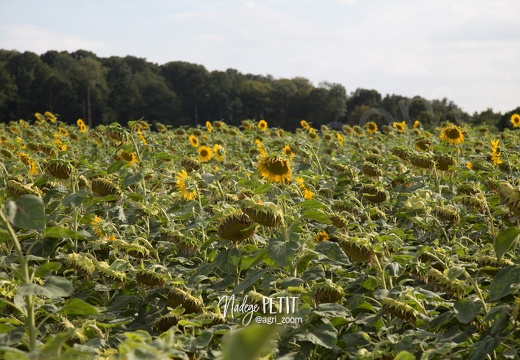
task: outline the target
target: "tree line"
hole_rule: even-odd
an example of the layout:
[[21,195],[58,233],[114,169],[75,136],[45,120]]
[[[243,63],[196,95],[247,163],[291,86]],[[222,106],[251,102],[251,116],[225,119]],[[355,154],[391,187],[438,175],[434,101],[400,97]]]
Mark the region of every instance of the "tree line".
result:
[[176,127],[183,126],[197,126],[207,121],[222,120],[231,125],[240,125],[243,119],[266,119],[270,125],[292,131],[299,126],[303,118],[316,127],[323,125],[362,125],[368,121],[374,121],[381,125],[403,120],[409,123],[418,120],[427,126],[437,126],[440,122],[448,120],[456,123],[469,122],[503,128],[512,113],[520,111],[520,107],[505,114],[495,113],[491,109],[469,115],[447,98],[430,100],[418,96],[411,98],[394,94],[382,96],[377,90],[358,88],[349,94],[341,83],[322,82],[315,86],[308,79],[301,77],[276,79],[269,75],[244,74],[234,69],[208,71],[203,65],[180,61],[173,61],[160,65],[132,56],[102,58],[91,52],[83,50],[72,52],[51,50],[41,55],[30,52],[0,50],[0,120],[4,122],[21,118],[27,120],[34,119],[34,113],[48,111],[58,114],[62,121],[73,123],[80,117],[91,126],[117,121],[124,124],[128,121],[143,118],[151,123],[158,122]]

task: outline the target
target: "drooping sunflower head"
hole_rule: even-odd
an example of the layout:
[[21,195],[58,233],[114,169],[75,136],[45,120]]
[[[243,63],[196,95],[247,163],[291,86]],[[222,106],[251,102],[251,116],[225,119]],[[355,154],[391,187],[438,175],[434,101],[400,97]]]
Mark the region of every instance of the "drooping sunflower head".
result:
[[69,179],[73,172],[74,168],[70,163],[60,159],[54,159],[46,162],[46,169],[49,174],[56,178],[61,179]]
[[190,157],[186,157],[181,160],[181,165],[187,172],[199,170],[201,166],[199,162],[195,159]]
[[512,115],[510,119],[511,125],[515,128],[516,128],[520,127],[520,114],[515,113],[515,114]]
[[456,163],[454,159],[449,155],[445,154],[438,154],[434,156],[434,159],[436,168],[442,171],[448,171],[450,167],[456,165]]
[[188,174],[185,169],[180,170],[182,171],[176,173],[176,186],[179,191],[183,197],[187,200],[194,200],[197,196],[197,192],[196,183]]
[[271,156],[263,158],[259,161],[258,167],[260,174],[270,182],[275,182],[283,184],[292,180],[292,173],[291,166],[288,160],[275,156]]
[[365,123],[365,129],[371,134],[377,133],[378,127],[376,123],[372,121]]
[[462,128],[451,123],[449,123],[442,129],[440,135],[440,139],[450,144],[456,145],[461,143],[464,142],[464,134]]
[[110,180],[102,178],[97,178],[92,180],[91,185],[93,193],[97,195],[102,197],[112,195],[121,195],[122,192],[117,185],[111,182]]
[[226,240],[229,240],[235,243],[239,243],[244,241],[253,236],[256,230],[255,223],[244,213],[239,212],[228,215],[221,220],[218,229],[218,233],[220,237]]
[[423,137],[422,137],[415,139],[415,146],[418,151],[429,151],[431,148],[432,143],[430,140]]
[[205,162],[209,161],[212,157],[213,153],[211,148],[207,146],[202,146],[198,148],[198,156],[200,160],[200,161]]
[[383,305],[383,310],[388,314],[394,317],[396,317],[406,321],[413,325],[415,325],[419,313],[413,308],[409,305],[403,302],[388,297],[383,299],[382,303]]
[[353,128],[353,130],[354,134],[360,137],[364,137],[365,136],[365,132],[364,132],[363,128],[358,125],[355,125]]
[[386,191],[383,189],[379,187],[369,184],[365,184],[360,188],[359,192],[362,197],[367,200],[373,203],[381,203],[387,200],[388,196]]
[[199,142],[198,138],[194,135],[192,134],[191,136],[190,134],[189,141],[192,147],[198,148],[199,146]]
[[344,295],[344,291],[342,287],[334,283],[327,278],[326,282],[317,284],[314,287],[314,299],[317,304],[326,303],[333,303],[340,302]]
[[414,166],[425,169],[433,169],[435,166],[435,162],[430,156],[418,154],[412,154],[409,159],[409,160]]
[[352,127],[348,125],[344,125],[342,129],[345,134],[348,135],[352,135],[353,133],[354,132]]
[[265,131],[267,129],[268,125],[266,121],[262,119],[262,120],[259,121],[257,126],[259,127],[257,128],[263,131]]
[[203,311],[204,303],[201,297],[196,297],[184,290],[177,288],[172,288],[168,294],[168,300],[170,307],[175,308],[180,305],[185,309],[185,314],[198,313],[202,313]]
[[284,225],[284,218],[283,213],[279,207],[275,204],[271,202],[266,202],[256,201],[250,198],[245,198],[242,202],[241,207],[242,211],[248,216],[255,222],[259,224],[264,226],[277,228]]

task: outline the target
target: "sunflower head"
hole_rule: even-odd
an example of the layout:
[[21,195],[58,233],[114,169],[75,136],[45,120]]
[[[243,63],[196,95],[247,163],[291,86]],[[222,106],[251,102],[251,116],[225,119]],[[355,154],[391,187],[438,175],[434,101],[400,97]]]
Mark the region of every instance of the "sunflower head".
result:
[[161,316],[154,321],[152,325],[154,328],[161,332],[165,332],[167,331],[172,327],[178,324],[181,319],[181,318],[178,314],[172,313],[171,313]]
[[397,146],[392,149],[392,153],[396,156],[406,161],[407,160],[410,158],[411,154],[410,150],[406,148],[401,146]]
[[291,150],[290,146],[286,144],[283,148],[282,151],[282,155],[288,158],[292,159],[295,155],[295,153]]
[[367,176],[372,177],[378,177],[383,175],[383,172],[380,167],[373,163],[366,161],[365,161],[362,166],[362,173]]
[[376,123],[372,121],[365,123],[365,129],[371,134],[373,134],[377,132],[378,131],[378,127]]
[[406,123],[404,120],[401,122],[393,122],[392,125],[395,130],[399,133],[403,133],[406,131],[407,127]]
[[510,122],[514,129],[520,127],[520,114],[514,113],[510,118]]
[[283,212],[274,203],[270,202],[259,202],[254,200],[250,198],[245,198],[242,202],[241,206],[241,210],[255,222],[259,224],[264,226],[277,228],[284,225],[284,221]]
[[226,156],[225,150],[223,146],[219,144],[215,144],[213,148],[213,153],[215,158],[218,162],[222,162],[225,160]]
[[92,180],[91,184],[93,193],[94,193],[99,196],[117,195],[121,195],[121,191],[118,186],[113,183],[109,180],[104,178],[96,178]]
[[426,155],[414,154],[410,156],[409,160],[411,164],[417,167],[425,169],[433,169],[435,166],[435,161],[430,157]]
[[49,174],[56,178],[61,179],[69,179],[72,175],[74,168],[70,163],[60,159],[54,159],[46,162],[46,169]]
[[373,246],[369,240],[365,238],[350,237],[343,236],[339,238],[339,245],[346,255],[354,259],[362,261],[370,262],[375,254]]
[[199,147],[199,141],[197,137],[193,134],[192,133],[189,137],[189,141],[191,145],[191,146],[196,148]]
[[363,128],[358,125],[355,125],[353,128],[353,133],[358,136],[360,137],[364,137],[365,136],[365,132],[364,132]]
[[308,130],[310,127],[309,123],[305,120],[301,120],[300,123],[301,127],[306,130]]
[[418,137],[415,141],[415,146],[418,151],[430,151],[431,149],[432,142],[428,139],[423,137],[419,138]]
[[381,203],[387,200],[388,197],[386,191],[383,189],[369,184],[365,184],[360,188],[359,192],[363,198],[373,203]]
[[314,287],[314,299],[317,304],[326,303],[334,303],[341,302],[344,295],[344,291],[342,287],[334,283],[327,278],[326,282],[317,284]]
[[176,173],[176,188],[180,191],[182,196],[187,200],[193,200],[197,198],[197,193],[196,182],[188,174],[185,169],[180,170],[182,171]]
[[292,180],[292,173],[291,166],[288,160],[275,156],[271,156],[263,158],[259,161],[258,167],[260,174],[270,182],[275,182],[284,184]]
[[450,144],[456,145],[461,143],[464,142],[464,134],[462,128],[451,123],[448,123],[441,131],[440,135],[440,139]]
[[239,212],[228,215],[221,220],[218,229],[218,233],[221,238],[237,243],[242,242],[253,236],[256,230],[254,221],[244,213]]
[[382,303],[384,312],[394,317],[396,317],[406,321],[413,325],[415,325],[418,316],[418,312],[413,308],[409,305],[403,302],[388,297],[383,299]]
[[458,211],[452,206],[436,206],[433,211],[434,214],[440,219],[446,222],[452,223],[454,225],[458,225],[460,221],[460,219]]
[[352,127],[348,125],[344,125],[342,128],[343,132],[347,135],[351,135],[355,132],[354,131]]
[[449,155],[443,154],[438,154],[434,156],[434,159],[436,168],[442,171],[448,171],[451,166],[455,166],[456,164],[455,160]]
[[210,147],[206,146],[202,146],[197,149],[199,155],[198,156],[200,160],[200,161],[205,162],[209,161],[212,158],[213,154],[212,150]]
[[195,171],[199,170],[201,165],[200,164],[197,160],[189,157],[188,157],[181,159],[181,165],[185,170],[190,171]]
[[262,120],[259,121],[257,126],[259,127],[257,128],[263,131],[265,131],[267,129],[268,125],[266,121],[262,119]]
[[150,287],[161,287],[166,284],[166,280],[164,276],[152,270],[144,269],[139,269],[136,275],[136,280],[138,284]]
[[181,289],[177,288],[172,288],[168,294],[168,299],[170,307],[175,308],[180,305],[185,309],[185,313],[189,314],[192,313],[202,313],[203,311],[204,304],[201,297],[196,297],[185,291]]

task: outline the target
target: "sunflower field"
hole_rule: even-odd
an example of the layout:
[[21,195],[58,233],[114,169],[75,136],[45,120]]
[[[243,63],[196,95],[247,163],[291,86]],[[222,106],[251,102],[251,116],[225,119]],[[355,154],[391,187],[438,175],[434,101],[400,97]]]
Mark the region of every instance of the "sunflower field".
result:
[[[244,120],[239,128],[217,120],[195,128],[173,128],[140,120],[88,128],[81,119],[71,126],[48,111],[34,118],[0,125],[1,180],[0,185],[0,358],[10,359],[394,359],[520,359],[520,156],[520,133],[514,128],[500,133],[491,128],[443,123],[433,128],[404,121],[383,125],[372,122],[335,131],[324,126],[315,130],[305,119],[294,133],[270,127],[267,120]],[[520,127],[520,115],[512,116],[512,126]],[[292,307],[286,306],[278,299],[293,299]]]

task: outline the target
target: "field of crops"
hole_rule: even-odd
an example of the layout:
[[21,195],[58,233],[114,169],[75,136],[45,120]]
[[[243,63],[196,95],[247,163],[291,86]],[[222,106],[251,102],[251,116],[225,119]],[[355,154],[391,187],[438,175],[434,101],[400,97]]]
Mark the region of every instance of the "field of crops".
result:
[[338,129],[315,129],[305,120],[294,133],[268,127],[268,121],[244,120],[240,129],[215,120],[197,128],[172,128],[140,120],[89,129],[82,120],[71,126],[50,113],[0,126],[1,179],[0,268],[0,357],[7,359],[59,358],[76,359],[407,359],[520,359],[520,180],[520,115],[511,117],[513,128],[500,133],[490,128],[442,123],[433,129],[418,123],[366,124]]

